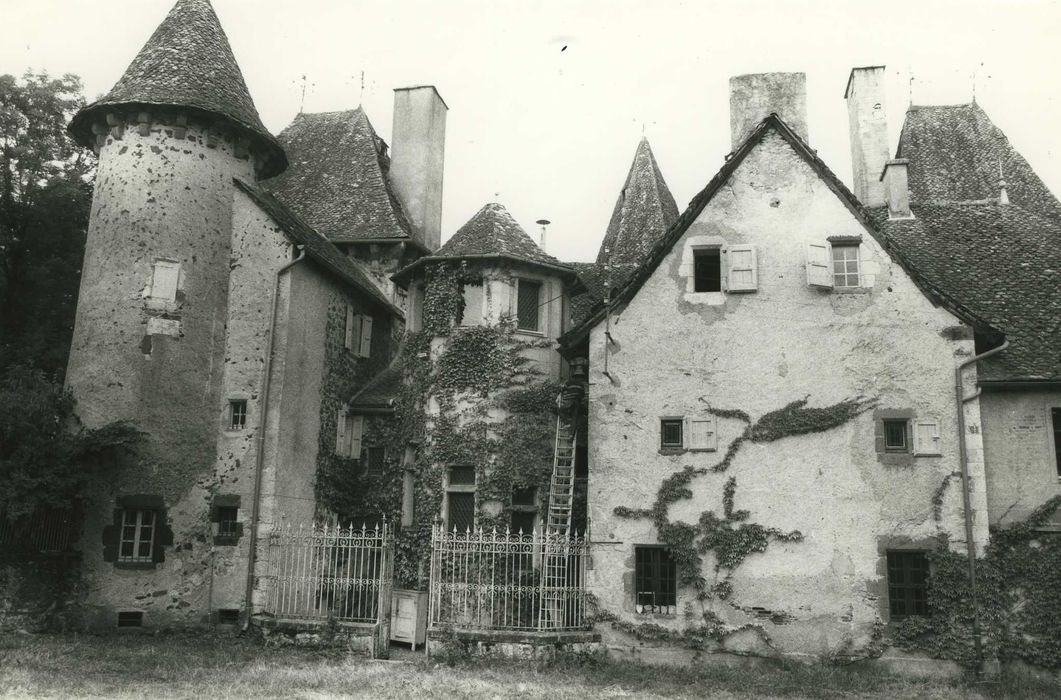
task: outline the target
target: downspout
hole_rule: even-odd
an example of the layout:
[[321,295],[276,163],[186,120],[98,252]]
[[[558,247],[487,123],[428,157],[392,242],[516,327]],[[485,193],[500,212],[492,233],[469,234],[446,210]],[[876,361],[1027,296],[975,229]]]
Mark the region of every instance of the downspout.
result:
[[959,455],[962,480],[962,491],[970,591],[973,607],[973,625],[974,647],[977,664],[977,674],[982,675],[984,662],[978,606],[978,596],[976,572],[976,552],[974,540],[965,430],[964,404],[981,396],[979,387],[972,396],[965,397],[962,373],[964,368],[1003,351],[1010,345],[1006,339],[1000,346],[974,356],[960,363],[955,370],[955,390],[958,418]]
[[265,440],[271,384],[271,370],[276,323],[278,312],[281,275],[306,258],[305,245],[298,245],[299,256],[275,271],[271,307],[271,314],[267,334],[267,343],[263,369],[262,398],[255,461],[254,492],[253,493],[245,599],[247,612],[243,627],[244,632],[249,628],[252,612],[252,599],[254,583],[262,482]]

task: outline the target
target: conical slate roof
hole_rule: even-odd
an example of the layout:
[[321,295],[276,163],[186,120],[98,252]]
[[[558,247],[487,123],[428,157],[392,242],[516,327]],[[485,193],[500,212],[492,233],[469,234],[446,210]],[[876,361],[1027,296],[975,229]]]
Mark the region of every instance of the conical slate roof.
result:
[[647,138],[642,138],[637,148],[628,176],[619,196],[597,257],[598,264],[609,263],[613,268],[620,269],[630,266],[637,266],[644,262],[655,244],[679,217],[679,211],[658,167]]
[[279,137],[290,161],[289,168],[279,176],[263,184],[276,196],[294,209],[316,229],[332,241],[341,243],[384,238],[410,239],[422,245],[387,178],[389,163],[384,142],[377,135],[363,108],[353,110],[298,115]]
[[449,239],[432,257],[496,256],[549,265],[563,265],[560,261],[544,252],[500,203],[489,203],[484,206]]
[[92,123],[116,106],[156,106],[192,108],[223,117],[253,138],[266,154],[262,169],[262,177],[278,174],[286,167],[286,159],[281,148],[262,123],[225,34],[209,0],[179,0],[131,63],[123,76],[107,95],[80,111],[72,120],[69,129],[79,142],[88,145],[92,142]]

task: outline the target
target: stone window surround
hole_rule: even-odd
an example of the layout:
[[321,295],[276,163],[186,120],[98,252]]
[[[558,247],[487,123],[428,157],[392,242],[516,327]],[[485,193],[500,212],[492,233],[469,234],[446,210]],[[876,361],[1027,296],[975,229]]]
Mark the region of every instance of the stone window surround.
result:
[[[938,458],[942,456],[942,452],[927,452],[919,449],[916,436],[918,413],[913,409],[879,408],[874,410],[874,439],[878,462],[887,466],[914,466],[916,459],[933,458]],[[907,450],[902,452],[886,451],[884,440],[884,420],[905,420],[907,424]],[[925,420],[929,420],[932,416],[923,416]],[[940,427],[937,419],[936,426]]]
[[[225,397],[222,413],[222,429],[226,436],[236,436],[244,434],[251,428],[252,407],[252,395],[248,392],[229,392]],[[237,401],[246,401],[246,411],[244,420],[244,424],[242,428],[233,428],[231,418],[232,404]]]
[[[685,280],[684,300],[690,303],[714,306],[724,305],[728,283],[728,262],[725,249],[728,244],[724,237],[709,235],[688,236],[683,243],[678,275]],[[720,254],[720,264],[721,292],[695,292],[695,250],[718,249]]]
[[[137,494],[118,496],[115,501],[115,507],[112,512],[112,522],[104,527],[102,535],[104,561],[112,564],[116,569],[152,570],[165,561],[165,547],[173,545],[173,534],[167,524],[167,511],[162,496]],[[118,561],[121,543],[123,512],[131,509],[152,510],[156,513],[153,537],[152,561],[138,562]]]
[[213,545],[230,546],[238,544],[243,534],[243,522],[237,521],[234,535],[220,534],[221,508],[234,508],[239,509],[241,505],[241,496],[237,494],[216,494],[211,501],[210,519],[213,529]]
[[[659,415],[659,441],[658,448],[659,454],[668,455],[682,454],[686,452],[685,419],[683,415]],[[677,422],[681,433],[681,445],[670,445],[664,444],[664,422]]]
[[[889,627],[898,624],[899,620],[892,620],[890,612],[890,602],[887,566],[887,551],[923,552],[927,554],[936,550],[938,546],[938,541],[935,535],[926,537],[915,538],[905,535],[879,535],[877,539],[877,560],[876,571],[878,578],[874,581],[869,582],[867,592],[870,596],[870,600],[876,597],[880,616]],[[933,567],[929,561],[929,580],[933,573]]]
[[513,333],[540,338],[545,336],[551,320],[550,310],[557,299],[546,298],[550,291],[550,277],[521,270],[512,274],[510,280],[511,289],[510,293],[509,316],[515,321],[518,311],[518,287],[520,279],[540,284],[539,311],[538,319],[539,331],[519,328],[517,322]]

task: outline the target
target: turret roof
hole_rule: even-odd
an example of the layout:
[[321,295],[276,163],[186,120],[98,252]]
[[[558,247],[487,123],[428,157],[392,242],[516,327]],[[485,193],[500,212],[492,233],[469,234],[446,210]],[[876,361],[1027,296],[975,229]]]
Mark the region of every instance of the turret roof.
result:
[[70,123],[70,130],[81,144],[91,144],[92,124],[100,114],[118,106],[171,107],[190,108],[222,117],[250,135],[266,154],[261,173],[264,178],[281,172],[287,165],[283,150],[261,121],[225,34],[209,0],[179,0],[174,6],[131,63],[122,77],[107,95],[81,110]]

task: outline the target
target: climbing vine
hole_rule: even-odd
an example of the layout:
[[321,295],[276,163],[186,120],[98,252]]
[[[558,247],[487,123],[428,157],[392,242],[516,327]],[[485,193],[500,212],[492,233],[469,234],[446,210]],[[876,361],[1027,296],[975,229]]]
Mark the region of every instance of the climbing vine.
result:
[[[1049,500],[1022,522],[1007,528],[993,528],[990,543],[977,561],[977,608],[985,657],[1004,661],[1017,659],[1048,668],[1061,668],[1061,538],[1057,534],[1037,531],[1061,506],[1061,495]],[[973,630],[973,610],[967,556],[963,553],[950,551],[946,538],[941,538],[937,549],[929,554],[931,573],[928,583],[929,616],[904,618],[896,627],[893,641],[900,647],[924,652],[971,666],[976,664]]]
[[[676,565],[679,585],[693,587],[700,607],[700,624],[690,634],[717,638],[723,627],[729,635],[744,628],[727,628],[708,606],[709,600],[727,600],[732,592],[730,580],[734,572],[748,556],[765,551],[771,541],[798,542],[804,538],[798,530],[788,532],[749,521],[751,513],[735,506],[737,479],[731,476],[722,487],[722,517],[712,510],[702,512],[696,523],[669,520],[670,505],[693,498],[690,483],[699,476],[727,471],[745,442],[768,443],[792,436],[824,431],[842,425],[875,406],[877,401],[860,397],[845,400],[827,407],[807,407],[808,396],[764,415],[754,423],[745,411],[707,407],[708,412],[720,418],[739,420],[745,424],[744,431],[729,444],[721,459],[714,466],[695,468],[689,465],[663,479],[651,508],[616,507],[613,512],[620,517],[635,519],[651,519],[656,528],[659,541],[667,546]],[[714,555],[714,582],[709,582],[702,572],[704,555]],[[764,641],[770,642],[759,628]]]

